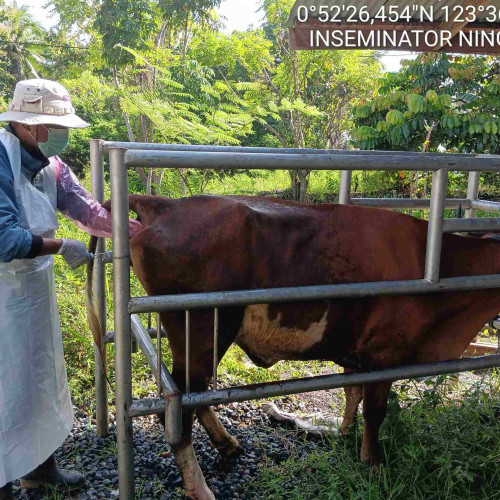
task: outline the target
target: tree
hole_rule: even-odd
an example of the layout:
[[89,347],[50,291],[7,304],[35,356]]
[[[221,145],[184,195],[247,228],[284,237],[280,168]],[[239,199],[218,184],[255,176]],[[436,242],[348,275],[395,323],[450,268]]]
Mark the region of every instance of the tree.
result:
[[163,0],[160,4],[164,20],[162,28],[162,32],[166,32],[168,27],[170,27],[170,42],[172,43],[173,28],[182,26],[180,39],[182,40],[181,51],[183,61],[185,60],[190,39],[193,31],[193,27],[216,21],[214,14],[213,16],[214,9],[220,6],[222,0]]
[[[219,32],[193,42],[191,55],[198,61],[211,61],[216,72],[222,79],[221,85],[228,96],[232,94],[234,105],[247,112],[252,118],[256,134],[252,142],[261,145],[304,148],[347,148],[345,136],[351,125],[351,109],[360,98],[373,91],[374,85],[380,73],[380,65],[375,52],[341,51],[297,52],[290,51],[286,21],[293,4],[292,0],[266,0],[261,3],[267,19],[262,29],[224,35]],[[290,171],[293,199],[306,201],[308,171]]]
[[39,63],[43,62],[40,56],[40,50],[35,44],[43,40],[44,32],[43,28],[37,23],[29,13],[26,6],[19,7],[15,1],[10,7],[5,4],[0,5],[0,40],[4,41],[3,48],[6,52],[6,56],[8,63],[9,71],[15,81],[23,80],[28,75],[36,78],[39,76],[35,67]]
[[[404,61],[402,71],[386,74],[379,82],[378,96],[363,100],[354,110],[355,127],[353,131],[353,144],[362,149],[421,151],[447,151],[461,153],[483,153],[498,154],[500,150],[499,136],[500,132],[500,64],[494,57],[456,56],[429,53],[419,55],[414,61]],[[414,195],[419,178],[419,173],[406,174],[400,171],[399,180],[409,178],[409,194]],[[427,176],[424,176],[423,195],[427,190]]]
[[380,80],[379,95],[371,99],[364,100],[354,111],[356,126],[354,132],[355,144],[363,149],[403,149],[411,151],[420,150],[426,139],[429,127],[434,123],[429,150],[436,150],[440,147],[457,152],[498,154],[500,145],[498,135],[500,131],[500,64],[495,58],[466,56],[454,57],[443,54],[421,54],[415,61],[403,61],[403,69],[397,73],[389,73]]

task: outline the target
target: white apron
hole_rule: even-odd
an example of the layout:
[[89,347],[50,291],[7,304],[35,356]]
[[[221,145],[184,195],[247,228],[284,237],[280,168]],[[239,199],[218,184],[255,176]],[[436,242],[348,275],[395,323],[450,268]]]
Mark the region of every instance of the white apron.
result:
[[[15,260],[10,263],[0,263],[0,487],[30,472],[43,462],[60,446],[71,431],[73,420],[73,412],[67,382],[59,320],[52,255],[29,260]],[[20,226],[34,234],[51,238],[58,226],[56,210],[57,202],[56,170],[53,162],[37,176],[36,188],[23,173],[21,167],[20,143],[16,137],[5,130],[0,130],[0,140],[6,148],[13,172],[16,197],[20,210]]]

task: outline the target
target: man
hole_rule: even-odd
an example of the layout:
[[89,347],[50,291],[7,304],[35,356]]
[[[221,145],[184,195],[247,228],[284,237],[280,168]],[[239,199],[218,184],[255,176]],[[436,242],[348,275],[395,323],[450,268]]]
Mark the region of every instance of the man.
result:
[[[21,477],[21,486],[30,488],[48,485],[78,490],[84,483],[84,476],[76,471],[65,471],[58,468],[52,453],[64,442],[73,425],[73,411],[67,384],[54,281],[53,255],[59,254],[73,270],[90,260],[85,245],[80,241],[54,239],[54,233],[58,226],[57,208],[89,233],[101,236],[110,236],[110,214],[82,188],[68,166],[61,162],[57,156],[67,147],[69,128],[84,128],[90,126],[76,115],[67,90],[58,83],[46,80],[29,80],[18,83],[8,111],[0,115],[0,121],[9,123],[9,127],[0,131],[0,500],[12,499],[12,481]],[[140,229],[140,223],[131,221],[132,234]]]

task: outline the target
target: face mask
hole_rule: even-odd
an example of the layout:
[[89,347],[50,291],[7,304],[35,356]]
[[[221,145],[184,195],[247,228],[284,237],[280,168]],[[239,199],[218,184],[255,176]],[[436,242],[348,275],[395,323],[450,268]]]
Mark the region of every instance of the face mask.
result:
[[37,142],[38,147],[42,154],[47,158],[57,156],[63,152],[66,148],[68,144],[69,140],[69,129],[60,129],[48,128],[48,138],[46,142]]

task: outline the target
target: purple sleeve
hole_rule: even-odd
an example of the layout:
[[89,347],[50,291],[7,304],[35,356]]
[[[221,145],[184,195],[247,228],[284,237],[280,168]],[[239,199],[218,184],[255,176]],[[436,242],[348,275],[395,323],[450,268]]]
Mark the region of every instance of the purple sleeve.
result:
[[[58,168],[57,195],[57,208],[64,215],[75,222],[79,228],[87,233],[98,237],[111,238],[111,214],[83,188],[76,177],[68,166],[57,158],[55,158]],[[141,223],[135,220],[130,220],[130,238],[144,228]]]

